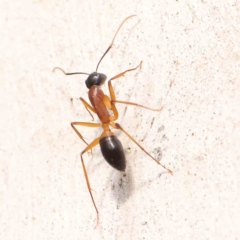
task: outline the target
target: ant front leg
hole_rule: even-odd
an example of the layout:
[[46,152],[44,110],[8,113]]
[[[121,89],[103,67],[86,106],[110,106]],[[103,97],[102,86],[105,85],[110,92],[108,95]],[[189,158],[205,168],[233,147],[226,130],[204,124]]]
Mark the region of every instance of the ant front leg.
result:
[[130,69],[127,70],[119,74],[118,74],[112,78],[108,81],[108,86],[111,99],[112,102],[116,101],[116,98],[114,90],[112,86],[111,81],[119,78],[124,76],[127,72],[133,71],[140,67],[141,69],[142,64],[142,60],[139,65],[137,67]]
[[119,78],[124,76],[127,72],[133,71],[140,67],[141,69],[142,64],[142,60],[139,65],[137,67],[130,69],[127,70],[119,74],[118,74],[112,78],[108,81],[108,86],[110,95],[111,109],[113,111],[114,115],[112,119],[110,120],[114,121],[118,119],[118,112],[115,106],[116,101],[117,102],[114,90],[112,86],[111,81]]
[[130,72],[128,71],[133,71],[140,67],[141,69],[142,64],[142,60],[139,65],[136,67],[132,69],[127,70],[115,76],[108,81],[108,85],[111,98],[111,102],[114,106],[115,108],[115,103],[119,103],[129,105],[140,107],[150,110],[159,112],[162,111],[163,107],[159,108],[160,109],[155,109],[145,106],[141,105],[137,103],[125,101],[117,100],[116,99],[115,93],[111,83],[111,81],[116,79],[125,75],[125,73]]
[[95,113],[96,113],[95,109],[81,97],[80,98],[80,99],[83,104],[90,115],[91,115],[93,121],[94,119],[94,117],[93,116],[89,110],[90,110]]

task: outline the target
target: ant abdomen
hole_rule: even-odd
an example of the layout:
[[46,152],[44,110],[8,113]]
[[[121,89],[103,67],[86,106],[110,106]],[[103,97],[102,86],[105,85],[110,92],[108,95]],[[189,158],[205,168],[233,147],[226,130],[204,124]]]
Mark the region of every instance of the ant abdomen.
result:
[[114,168],[120,171],[125,171],[126,167],[126,161],[124,152],[123,147],[121,143],[118,138],[114,135],[113,136],[109,136],[101,138],[99,142],[102,154],[106,161]]

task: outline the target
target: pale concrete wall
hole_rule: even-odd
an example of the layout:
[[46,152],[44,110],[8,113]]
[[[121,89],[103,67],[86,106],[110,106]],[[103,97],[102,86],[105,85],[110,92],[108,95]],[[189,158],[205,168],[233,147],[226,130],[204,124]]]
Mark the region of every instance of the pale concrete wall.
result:
[[[1,1],[0,84],[1,88],[0,181],[0,240],[30,239],[152,239],[238,239],[240,215],[239,166],[240,87],[239,8],[237,1],[144,1],[51,1]],[[135,102],[157,108],[163,99],[164,111],[160,113],[119,105],[120,118],[118,122],[154,156],[174,171],[173,176],[169,175],[121,133],[117,133],[125,148],[128,166],[125,177],[113,169],[103,160],[98,147],[84,156],[96,203],[100,213],[100,223],[94,230],[96,215],[86,185],[79,156],[84,145],[70,127],[71,121],[91,121],[90,117],[77,98],[82,97],[87,98],[87,89],[84,82],[85,76],[65,76],[60,72],[51,72],[57,66],[69,71],[93,72],[101,55],[105,51],[121,21],[130,14],[137,14],[137,18],[129,20],[123,27],[116,39],[115,46],[104,60],[99,69],[110,77],[143,61],[142,69],[113,83],[118,99]],[[88,143],[101,133],[100,129],[80,128]]]

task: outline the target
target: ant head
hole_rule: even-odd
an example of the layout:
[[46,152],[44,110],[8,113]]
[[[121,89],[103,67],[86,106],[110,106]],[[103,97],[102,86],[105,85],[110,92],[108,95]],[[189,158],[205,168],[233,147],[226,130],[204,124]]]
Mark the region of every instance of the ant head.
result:
[[96,72],[94,72],[90,74],[86,80],[85,83],[88,89],[92,88],[90,87],[94,85],[101,86],[103,83],[104,85],[104,83],[107,78],[108,77],[104,74]]

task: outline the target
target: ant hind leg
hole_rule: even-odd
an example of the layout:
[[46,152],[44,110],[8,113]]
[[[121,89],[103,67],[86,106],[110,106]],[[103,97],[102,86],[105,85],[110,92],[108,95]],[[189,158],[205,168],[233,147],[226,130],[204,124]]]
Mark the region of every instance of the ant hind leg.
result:
[[88,190],[90,194],[92,201],[93,204],[96,211],[97,217],[97,222],[95,227],[97,227],[99,220],[99,213],[91,191],[91,187],[88,176],[86,168],[84,163],[83,156],[84,153],[90,150],[94,147],[99,144],[100,137],[98,138],[97,138],[93,141],[84,149],[80,155],[83,169],[85,178],[87,184]]
[[170,173],[173,174],[171,170],[170,169],[166,167],[162,164],[155,158],[142,147],[133,137],[120,126],[120,124],[112,122],[110,124],[113,128],[118,129],[120,130],[128,136],[139,148],[155,161],[156,163],[160,165]]

